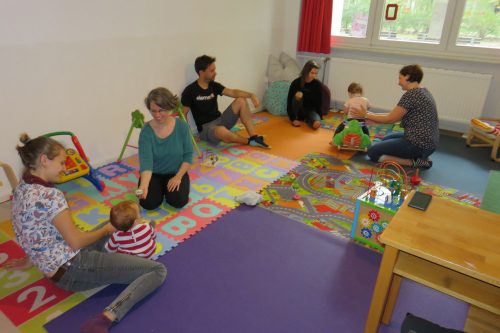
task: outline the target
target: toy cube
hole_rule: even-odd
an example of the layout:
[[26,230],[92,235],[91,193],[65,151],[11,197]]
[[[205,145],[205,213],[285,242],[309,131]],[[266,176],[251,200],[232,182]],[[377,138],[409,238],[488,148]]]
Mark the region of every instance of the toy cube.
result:
[[357,198],[353,224],[352,223],[351,237],[355,240],[377,250],[384,251],[384,246],[379,239],[380,235],[387,227],[395,213],[404,201],[405,195],[399,192],[384,186],[380,182],[376,182],[374,186]]

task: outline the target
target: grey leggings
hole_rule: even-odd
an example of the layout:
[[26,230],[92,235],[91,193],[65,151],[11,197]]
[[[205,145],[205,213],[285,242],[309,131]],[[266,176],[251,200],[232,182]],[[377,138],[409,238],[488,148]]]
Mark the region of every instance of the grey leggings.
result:
[[105,309],[116,315],[116,321],[121,320],[132,307],[138,302],[162,285],[167,275],[167,271],[164,265],[158,262],[148,259],[140,258],[136,256],[124,254],[102,252],[104,243],[108,239],[105,237],[89,247],[82,249],[72,261],[70,267],[58,282],[56,283],[60,288],[71,291],[82,291],[110,284],[128,284],[128,287]]

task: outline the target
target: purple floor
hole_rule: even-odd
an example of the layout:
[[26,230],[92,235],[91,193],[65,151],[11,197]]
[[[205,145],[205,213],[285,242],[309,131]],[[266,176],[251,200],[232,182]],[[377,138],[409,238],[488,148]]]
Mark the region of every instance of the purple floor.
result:
[[[169,275],[165,284],[126,316],[111,332],[174,332],[178,333],[201,332],[253,332],[276,332],[351,333],[362,332],[381,258],[379,254],[292,220],[260,208],[238,207],[158,260],[167,266]],[[399,327],[404,316],[407,311],[452,328],[463,328],[467,305],[452,298],[412,283],[404,281],[391,326],[381,328],[380,333],[399,333]],[[77,332],[80,323],[102,310],[124,287],[111,286],[105,289],[44,326],[50,332]]]

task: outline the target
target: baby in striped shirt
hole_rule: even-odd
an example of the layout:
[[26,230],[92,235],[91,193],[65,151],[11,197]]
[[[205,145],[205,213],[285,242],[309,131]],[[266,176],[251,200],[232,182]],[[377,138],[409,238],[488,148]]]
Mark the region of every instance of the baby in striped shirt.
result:
[[126,200],[115,205],[110,212],[110,223],[118,230],[111,235],[105,247],[108,252],[115,252],[134,255],[145,258],[151,258],[154,254],[156,250],[156,236],[154,227],[146,223],[141,223],[140,209],[137,203],[130,200]]

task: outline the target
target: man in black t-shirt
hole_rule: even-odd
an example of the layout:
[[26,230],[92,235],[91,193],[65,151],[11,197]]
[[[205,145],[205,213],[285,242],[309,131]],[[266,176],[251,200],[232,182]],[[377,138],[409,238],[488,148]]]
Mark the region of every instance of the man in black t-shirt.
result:
[[[263,137],[256,134],[253,124],[250,109],[246,99],[250,98],[254,106],[257,107],[261,104],[258,98],[255,94],[241,90],[235,89],[230,89],[215,81],[216,71],[215,58],[205,55],[198,57],[195,61],[195,69],[198,75],[198,79],[186,87],[182,94],[181,101],[184,107],[184,112],[186,116],[190,109],[194,119],[201,139],[208,141],[215,144],[221,141],[229,143],[247,144],[263,148],[270,148],[264,141]],[[217,95],[222,95],[231,97],[235,99],[223,113],[218,110]],[[249,138],[243,137],[231,131],[231,129],[236,123],[240,119],[249,134]]]

